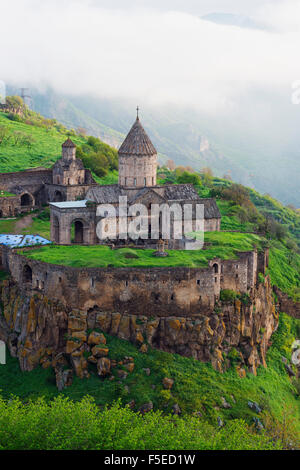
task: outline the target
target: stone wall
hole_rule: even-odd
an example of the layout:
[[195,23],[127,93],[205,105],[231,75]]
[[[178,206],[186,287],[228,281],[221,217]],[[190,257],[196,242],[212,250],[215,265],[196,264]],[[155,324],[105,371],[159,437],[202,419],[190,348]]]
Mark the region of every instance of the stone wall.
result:
[[265,358],[270,338],[278,324],[278,318],[272,299],[272,291],[268,277],[265,282],[252,290],[250,301],[247,306],[236,300],[234,304],[220,304],[218,312],[199,308],[197,315],[162,315],[160,307],[156,307],[155,313],[150,318],[146,307],[142,313],[138,314],[134,303],[128,312],[121,314],[119,310],[109,311],[99,307],[81,309],[73,307],[74,298],[68,303],[50,298],[41,292],[34,292],[24,289],[13,281],[3,281],[1,288],[1,299],[4,311],[0,314],[0,339],[6,342],[12,355],[18,358],[22,370],[31,370],[39,364],[56,367],[59,358],[72,365],[78,377],[88,377],[88,363],[83,354],[91,354],[90,361],[97,362],[89,336],[96,329],[135,343],[143,352],[147,351],[147,345],[170,352],[177,353],[203,361],[210,361],[217,370],[224,371],[228,365],[226,356],[233,347],[239,352],[239,363],[238,370],[240,374],[245,373],[245,367],[255,374],[258,364],[266,365]]
[[19,196],[9,197],[1,197],[0,195],[0,218],[3,217],[13,217],[19,213],[20,211],[20,198]]
[[157,162],[157,155],[149,156],[123,156],[119,155],[119,185],[123,187],[140,187],[138,188],[156,186]]
[[[63,305],[86,310],[96,307],[112,312],[117,311],[124,313],[130,312],[137,314],[166,316],[171,315],[177,315],[186,316],[213,309],[222,289],[231,289],[243,293],[250,292],[255,286],[257,273],[255,268],[257,257],[256,252],[241,253],[238,259],[233,261],[216,259],[209,262],[209,266],[205,268],[190,268],[186,267],[168,268],[74,268],[49,264],[27,258],[10,249],[7,255],[7,264],[13,278],[22,288],[42,292],[49,298],[60,301]],[[25,271],[29,268],[31,272],[31,278],[26,280]]]
[[17,172],[4,173],[0,173],[0,185],[1,189],[5,189],[9,191],[12,188],[16,186],[26,186],[41,185],[42,183],[46,184],[46,183],[50,184],[52,181],[52,169],[42,169],[40,170],[29,170]]

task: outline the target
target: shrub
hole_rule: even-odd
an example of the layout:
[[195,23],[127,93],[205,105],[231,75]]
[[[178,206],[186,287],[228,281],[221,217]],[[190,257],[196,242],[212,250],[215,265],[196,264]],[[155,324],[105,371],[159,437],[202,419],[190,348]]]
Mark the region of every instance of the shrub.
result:
[[238,297],[238,293],[234,291],[227,289],[223,290],[221,290],[220,295],[220,300],[223,302],[234,302]]

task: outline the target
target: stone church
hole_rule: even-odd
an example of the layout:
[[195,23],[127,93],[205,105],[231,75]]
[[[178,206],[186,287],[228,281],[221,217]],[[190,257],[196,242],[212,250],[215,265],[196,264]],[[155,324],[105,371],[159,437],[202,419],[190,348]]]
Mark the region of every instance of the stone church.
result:
[[[116,208],[119,228],[121,219],[118,213],[119,198],[126,196],[128,209],[135,204],[143,204],[148,210],[147,220],[149,236],[148,240],[136,240],[136,243],[151,247],[157,245],[157,240],[151,240],[151,206],[155,204],[171,206],[175,203],[181,206],[188,204],[192,206],[192,217],[195,221],[197,204],[204,204],[204,231],[216,231],[220,230],[221,215],[214,199],[201,199],[192,184],[166,185],[156,185],[157,163],[157,152],[137,116],[135,122],[119,150],[119,184],[101,186],[93,184],[89,179],[84,198],[75,200],[80,193],[72,189],[78,187],[83,190],[87,182],[84,168],[76,158],[76,149],[74,145],[68,138],[63,147],[63,158],[56,163],[52,171],[53,180],[50,186],[46,184],[47,192],[50,197],[51,229],[51,240],[58,244],[69,244],[74,243],[90,245],[101,243],[96,232],[101,216],[97,215],[97,205],[109,205]],[[169,242],[169,248],[185,248],[184,240],[174,240],[171,235]],[[62,184],[64,189],[64,201],[55,200],[57,192],[62,192]],[[117,230],[115,244],[123,243],[121,235]],[[70,198],[70,190],[74,191]]]
[[[80,198],[84,198],[87,191],[90,187],[96,184],[91,174],[90,170],[84,168],[82,161],[76,158],[76,145],[68,138],[62,145],[62,158],[57,160],[52,169],[36,168],[18,172],[4,173],[0,173],[0,217],[11,217],[37,208],[54,201],[70,201]],[[8,193],[12,195],[5,195]]]

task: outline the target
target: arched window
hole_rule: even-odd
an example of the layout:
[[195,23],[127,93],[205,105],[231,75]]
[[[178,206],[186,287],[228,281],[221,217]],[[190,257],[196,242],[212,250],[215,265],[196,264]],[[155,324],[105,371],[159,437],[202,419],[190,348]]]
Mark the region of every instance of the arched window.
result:
[[32,270],[30,266],[29,265],[25,265],[23,268],[23,275],[22,277],[23,283],[32,283]]
[[214,272],[216,275],[219,271],[219,267],[218,264],[215,263],[213,266]]
[[29,206],[33,205],[33,200],[31,196],[27,193],[26,193],[21,196],[21,206]]
[[71,242],[77,244],[82,244],[84,240],[84,226],[82,222],[80,221],[75,221],[72,223],[71,230]]

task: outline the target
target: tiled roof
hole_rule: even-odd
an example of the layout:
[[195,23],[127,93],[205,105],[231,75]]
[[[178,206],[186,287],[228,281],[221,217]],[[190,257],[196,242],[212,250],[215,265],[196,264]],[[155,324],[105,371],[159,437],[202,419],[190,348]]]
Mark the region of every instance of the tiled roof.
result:
[[151,156],[157,154],[157,152],[151,141],[140,122],[138,117],[135,122],[124,141],[119,150],[119,155],[124,156]]
[[72,148],[76,147],[76,146],[69,137],[62,145],[62,147],[67,147]]
[[37,245],[44,245],[52,243],[48,240],[38,235],[24,235],[4,234],[0,234],[0,245],[4,245],[10,247],[10,248]]
[[80,200],[78,201],[72,201],[54,202],[50,202],[50,205],[59,208],[63,209],[74,208],[85,208],[86,206],[87,200]]

